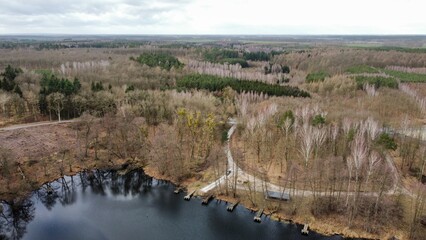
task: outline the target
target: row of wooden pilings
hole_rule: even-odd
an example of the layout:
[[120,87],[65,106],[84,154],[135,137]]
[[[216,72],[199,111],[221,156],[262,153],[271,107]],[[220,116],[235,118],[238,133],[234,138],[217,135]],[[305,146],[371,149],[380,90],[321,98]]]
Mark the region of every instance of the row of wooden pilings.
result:
[[[253,219],[254,221],[259,223],[261,222],[261,218],[264,212],[264,209],[259,209]],[[203,198],[202,203],[203,205],[207,205],[210,203],[209,202],[215,197],[211,194]],[[239,203],[239,201],[232,203],[228,203],[227,208],[226,206],[227,211],[232,212]],[[304,235],[308,235],[309,233],[309,228],[308,224],[304,224],[303,228],[300,232]],[[184,196],[184,200],[189,201],[196,192],[196,190],[195,190],[191,192]],[[180,188],[176,188],[174,191],[175,194],[177,194],[181,192],[183,190]]]

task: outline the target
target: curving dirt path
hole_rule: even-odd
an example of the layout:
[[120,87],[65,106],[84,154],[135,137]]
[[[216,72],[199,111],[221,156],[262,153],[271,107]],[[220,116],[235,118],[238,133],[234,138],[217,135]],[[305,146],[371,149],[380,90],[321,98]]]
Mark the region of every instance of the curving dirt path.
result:
[[[326,192],[320,192],[308,190],[294,189],[287,188],[285,189],[281,186],[268,182],[266,182],[246,172],[237,166],[233,159],[230,147],[230,140],[237,126],[237,121],[234,119],[230,119],[229,123],[233,126],[228,130],[228,138],[225,150],[227,157],[227,163],[228,167],[225,174],[215,181],[200,189],[200,193],[206,193],[226,182],[228,178],[232,180],[235,176],[235,172],[237,174],[238,182],[236,188],[244,190],[249,190],[249,185],[252,191],[253,190],[260,192],[266,190],[300,196],[320,195],[326,195],[330,193]],[[398,194],[400,190],[404,194],[411,196],[414,196],[411,192],[399,184],[401,182],[399,174],[393,160],[389,154],[386,155],[386,160],[392,172],[394,184],[394,187],[390,190],[384,193],[386,195],[391,195]],[[360,192],[361,195],[375,196],[379,195],[375,192]],[[357,192],[349,192],[348,195],[355,195]]]
[[1,128],[0,127],[0,131],[11,131],[21,129],[31,128],[36,127],[50,125],[64,124],[67,123],[75,122],[78,120],[76,119],[71,119],[73,120],[55,121],[49,121],[30,123],[26,124],[12,125],[7,127]]

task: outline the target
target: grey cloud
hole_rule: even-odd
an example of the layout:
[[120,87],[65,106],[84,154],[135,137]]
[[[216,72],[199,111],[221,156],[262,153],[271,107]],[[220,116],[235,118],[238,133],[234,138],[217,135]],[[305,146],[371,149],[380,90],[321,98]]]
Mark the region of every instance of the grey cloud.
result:
[[[0,14],[5,15],[29,15],[33,16],[51,14],[85,13],[88,14],[102,14],[116,9],[121,6],[128,6],[138,8],[148,8],[154,11],[160,11],[169,10],[173,8],[178,8],[191,2],[190,0],[147,0],[75,0],[71,1],[53,0],[17,0],[13,1],[7,0],[0,0]],[[161,4],[163,7],[150,8],[151,4]]]
[[[16,29],[29,29],[33,28],[49,30],[54,29],[71,29],[86,28],[105,28],[109,26],[124,26],[129,27],[133,26],[158,25],[168,20],[160,17],[163,14],[174,11],[179,11],[179,9],[191,3],[191,0],[89,0],[76,0],[72,1],[52,0],[0,0],[0,28],[10,28],[11,26]],[[124,8],[126,12],[116,12]]]

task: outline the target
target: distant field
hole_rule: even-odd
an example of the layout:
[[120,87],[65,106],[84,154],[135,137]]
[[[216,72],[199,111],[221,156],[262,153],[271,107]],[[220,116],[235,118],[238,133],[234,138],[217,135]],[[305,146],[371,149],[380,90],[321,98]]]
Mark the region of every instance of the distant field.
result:
[[426,83],[426,74],[414,73],[399,71],[387,69],[379,68],[375,68],[370,66],[364,65],[360,65],[358,66],[354,66],[349,68],[344,72],[351,74],[361,74],[365,73],[370,74],[375,74],[384,73],[388,75],[393,78],[400,80],[402,82],[424,83]]
[[368,48],[379,47],[383,46],[383,44],[378,42],[365,42],[361,43],[350,43],[345,46],[347,46],[353,48]]
[[400,52],[417,53],[426,53],[426,48],[422,47],[422,48],[400,47],[394,46],[381,46],[373,44],[366,43],[364,44],[358,44],[348,45],[349,47],[362,49],[378,51],[396,51]]

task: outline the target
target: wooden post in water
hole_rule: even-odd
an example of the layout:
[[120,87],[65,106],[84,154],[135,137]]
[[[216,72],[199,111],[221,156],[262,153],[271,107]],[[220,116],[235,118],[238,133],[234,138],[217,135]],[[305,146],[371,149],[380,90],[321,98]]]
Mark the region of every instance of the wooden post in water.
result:
[[256,214],[255,218],[254,216],[254,221],[260,223],[261,221],[261,217],[263,213],[264,210],[262,209],[260,209]]
[[238,205],[239,201],[236,201],[238,202],[228,204],[227,209],[227,211],[232,212],[237,205]]
[[193,191],[184,197],[184,201],[185,200],[189,201],[193,195],[196,191],[195,190]]
[[203,205],[208,205],[209,202],[211,202],[209,201],[213,199],[213,195],[211,195],[207,196],[207,197],[203,199],[202,204]]
[[309,228],[308,224],[305,224],[302,230],[301,231],[302,235],[308,235],[309,233],[308,227]]

